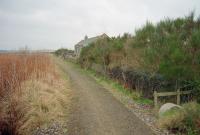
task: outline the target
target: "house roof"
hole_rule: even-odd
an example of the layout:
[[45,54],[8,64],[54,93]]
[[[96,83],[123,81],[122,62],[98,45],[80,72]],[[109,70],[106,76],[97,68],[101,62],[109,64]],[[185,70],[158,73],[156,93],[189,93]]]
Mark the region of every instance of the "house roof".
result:
[[77,46],[81,45],[86,46],[96,41],[97,39],[102,38],[108,37],[105,33],[99,36],[94,37],[85,39],[86,40],[82,40],[75,45],[76,46]]

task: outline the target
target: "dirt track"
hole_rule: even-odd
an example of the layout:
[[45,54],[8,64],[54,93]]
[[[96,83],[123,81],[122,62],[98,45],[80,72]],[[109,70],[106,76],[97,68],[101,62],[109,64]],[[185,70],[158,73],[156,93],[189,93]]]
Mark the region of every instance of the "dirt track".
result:
[[75,95],[74,100],[73,107],[70,118],[68,124],[68,134],[71,135],[152,135],[153,133],[149,127],[147,126],[139,119],[129,110],[121,103],[117,100],[104,88],[93,79],[89,76],[81,72],[76,68],[75,68],[70,64],[63,63],[59,65],[70,77],[74,94]]

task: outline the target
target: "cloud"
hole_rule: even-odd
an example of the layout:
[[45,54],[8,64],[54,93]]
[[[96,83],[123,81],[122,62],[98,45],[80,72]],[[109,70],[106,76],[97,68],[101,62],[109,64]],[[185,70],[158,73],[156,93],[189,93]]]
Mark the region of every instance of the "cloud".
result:
[[124,0],[56,0],[0,0],[0,49],[17,49],[26,45],[33,49],[56,49],[60,47],[67,47],[72,49],[75,43],[82,39],[86,33],[89,37],[101,34],[105,32],[110,36],[116,36],[125,32],[134,33],[135,28],[141,27],[147,20],[154,22],[157,22],[165,17],[171,17],[173,18],[187,15],[189,12],[195,9],[197,15],[200,15],[200,4],[199,0]]

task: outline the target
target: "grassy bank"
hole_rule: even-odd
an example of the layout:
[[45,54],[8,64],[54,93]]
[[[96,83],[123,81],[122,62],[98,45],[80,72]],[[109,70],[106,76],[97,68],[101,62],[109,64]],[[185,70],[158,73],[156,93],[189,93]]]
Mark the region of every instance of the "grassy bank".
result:
[[188,135],[199,135],[200,133],[200,105],[195,102],[191,102],[191,103],[184,104],[182,109],[173,109],[169,111],[168,111],[161,116],[158,122],[158,125],[162,128],[168,129],[175,134]]
[[102,75],[98,74],[93,70],[91,70],[87,69],[87,70],[84,71],[90,75],[90,76],[94,77],[96,81],[104,86],[109,89],[110,89],[110,88],[115,90],[125,95],[126,96],[130,97],[132,99],[137,103],[140,104],[149,105],[153,105],[153,101],[149,99],[145,98],[144,99],[140,93],[135,91],[136,90],[130,90],[130,89],[125,87],[124,85],[119,83],[118,81],[114,80]]
[[52,59],[49,55],[39,54],[4,54],[0,56],[1,70],[0,69],[1,77],[1,95],[0,106],[0,134],[8,134],[16,135],[20,134],[25,135],[29,135],[36,131],[36,129],[41,129],[45,128],[49,126],[53,123],[58,123],[63,126],[64,131],[65,129],[68,113],[67,115],[70,104],[70,98],[71,100],[70,89],[68,79],[63,77],[63,73],[55,65]]
[[54,123],[58,124],[62,126],[64,132],[68,131],[67,130],[66,124],[70,107],[70,101],[71,97],[69,83],[66,77],[62,77],[63,73],[57,69],[57,75],[59,75],[55,78],[50,74],[46,77],[39,80],[32,79],[25,82],[24,83],[22,87],[22,97],[20,102],[21,102],[26,110],[24,110],[24,114],[23,118],[20,119],[20,122],[23,123],[18,130],[20,134],[27,134],[27,135],[34,132],[35,130],[48,128]]

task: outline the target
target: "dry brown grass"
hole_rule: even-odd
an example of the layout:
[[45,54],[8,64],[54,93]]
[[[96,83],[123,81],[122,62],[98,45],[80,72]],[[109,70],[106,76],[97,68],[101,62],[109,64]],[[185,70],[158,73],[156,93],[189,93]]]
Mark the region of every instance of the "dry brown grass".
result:
[[166,112],[158,121],[158,126],[160,126],[162,128],[168,129],[173,132],[176,133],[184,134],[199,135],[200,133],[199,125],[200,115],[200,106],[199,104],[195,102],[191,102],[191,103],[184,104],[182,109],[180,110],[181,109],[176,110],[176,109]]
[[34,74],[37,78],[43,77],[47,74],[45,73],[52,72],[54,69],[53,64],[52,64],[50,59],[47,55],[43,54],[0,54],[0,83],[1,97],[5,93],[12,90],[13,91],[20,87],[21,82],[28,79]]
[[22,124],[19,129],[20,134],[27,134],[27,135],[37,128],[38,127],[42,128],[47,127],[53,122],[60,123],[61,125],[65,125],[67,121],[68,112],[71,98],[69,85],[66,85],[66,81],[65,81],[60,78],[55,79],[53,76],[49,75],[48,77],[39,80],[35,80],[35,79],[24,82],[23,87],[23,93],[20,102],[22,103],[23,107],[24,108],[23,113],[25,112],[25,114],[21,120],[20,121]]
[[70,98],[69,91],[70,90],[66,84],[67,80],[62,78],[60,71],[55,66],[51,59],[48,55],[42,54],[4,54],[0,56],[0,135],[2,131],[3,132],[9,134],[30,134],[37,127],[41,127],[46,126],[53,121],[58,121],[62,123],[66,122],[67,112],[69,105]]

